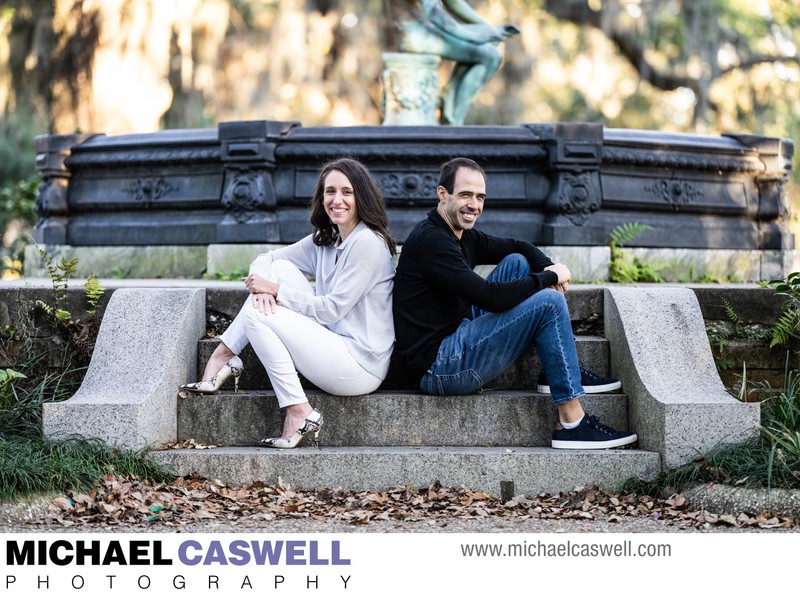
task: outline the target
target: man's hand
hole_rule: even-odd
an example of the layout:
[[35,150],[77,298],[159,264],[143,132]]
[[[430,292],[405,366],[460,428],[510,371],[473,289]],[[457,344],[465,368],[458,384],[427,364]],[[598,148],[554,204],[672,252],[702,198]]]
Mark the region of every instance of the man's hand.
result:
[[557,263],[543,269],[555,272],[558,276],[558,281],[556,285],[551,287],[565,294],[567,292],[571,279],[571,273],[567,266],[561,263]]

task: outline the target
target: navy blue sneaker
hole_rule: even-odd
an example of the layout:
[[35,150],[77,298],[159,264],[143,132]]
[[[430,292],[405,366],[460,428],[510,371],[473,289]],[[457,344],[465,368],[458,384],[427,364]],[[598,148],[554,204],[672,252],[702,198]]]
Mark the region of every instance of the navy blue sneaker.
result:
[[[617,379],[605,377],[580,367],[581,377],[581,384],[586,393],[602,393],[615,391],[621,389],[621,382]],[[545,373],[541,372],[537,381],[537,391],[543,393],[550,393],[551,391]]]
[[602,449],[613,448],[634,443],[638,438],[636,433],[617,431],[603,424],[594,416],[585,415],[578,426],[573,429],[554,429],[551,444],[553,448],[564,449]]

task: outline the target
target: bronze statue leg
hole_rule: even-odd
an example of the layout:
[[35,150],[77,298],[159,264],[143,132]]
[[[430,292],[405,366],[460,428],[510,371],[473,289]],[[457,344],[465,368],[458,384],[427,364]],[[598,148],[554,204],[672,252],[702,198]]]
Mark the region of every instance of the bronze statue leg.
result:
[[400,51],[415,53],[427,53],[437,55],[456,62],[451,78],[445,86],[443,94],[442,117],[443,123],[461,125],[474,100],[494,73],[498,70],[502,60],[500,52],[493,43],[476,43],[462,39],[446,32],[436,31],[420,26],[405,27],[399,46]]

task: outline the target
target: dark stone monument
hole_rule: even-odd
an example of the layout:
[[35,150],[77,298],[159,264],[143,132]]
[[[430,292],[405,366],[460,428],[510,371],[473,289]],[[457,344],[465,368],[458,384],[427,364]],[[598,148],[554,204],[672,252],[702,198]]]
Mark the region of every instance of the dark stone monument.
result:
[[492,233],[526,239],[543,246],[604,246],[615,226],[631,221],[653,226],[630,245],[649,247],[754,250],[792,250],[795,242],[787,226],[789,207],[785,188],[794,148],[790,140],[744,135],[706,136],[604,128],[601,124],[570,123],[448,127],[415,126],[303,127],[299,122],[251,121],[221,123],[217,129],[179,130],[117,136],[93,135],[43,136],[36,139],[37,165],[43,182],[37,201],[38,221],[33,235],[40,244],[82,246],[196,245],[250,243],[292,243],[308,233],[307,207],[319,165],[344,154],[360,159],[370,168],[388,200],[392,230],[401,243],[411,228],[434,203],[439,164],[457,155],[473,158],[487,169],[490,205],[481,220],[481,228]]

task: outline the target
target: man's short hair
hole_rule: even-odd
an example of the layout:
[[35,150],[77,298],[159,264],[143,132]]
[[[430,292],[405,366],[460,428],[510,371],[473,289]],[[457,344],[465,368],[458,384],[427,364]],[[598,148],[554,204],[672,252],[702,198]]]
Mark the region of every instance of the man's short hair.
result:
[[444,187],[449,194],[452,194],[454,190],[454,184],[457,171],[461,168],[465,168],[472,169],[481,173],[485,182],[486,175],[483,169],[474,161],[468,158],[459,157],[451,160],[445,163],[441,166],[438,185]]

